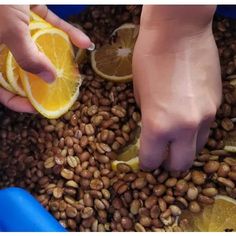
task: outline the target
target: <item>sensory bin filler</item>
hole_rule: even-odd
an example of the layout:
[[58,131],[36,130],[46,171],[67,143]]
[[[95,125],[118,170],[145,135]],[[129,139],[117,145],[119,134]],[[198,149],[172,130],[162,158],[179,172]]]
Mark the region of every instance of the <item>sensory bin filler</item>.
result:
[[[26,191],[20,188],[15,187],[11,187],[6,189],[0,190],[0,232],[38,232],[67,232],[52,215],[42,207],[38,201],[30,194]],[[78,14],[86,8],[86,6],[70,5],[65,6],[61,5],[49,5],[48,7],[53,11],[59,16],[64,19],[66,19],[70,16],[74,14]],[[218,14],[226,16],[235,18],[236,12],[236,7],[228,6],[221,6],[223,7],[218,7],[217,12]]]

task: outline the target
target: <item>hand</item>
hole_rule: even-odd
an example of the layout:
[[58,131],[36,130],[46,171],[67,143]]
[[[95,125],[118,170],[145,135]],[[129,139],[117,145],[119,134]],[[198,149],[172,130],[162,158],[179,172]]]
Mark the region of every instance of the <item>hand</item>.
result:
[[[140,27],[140,32],[135,46],[133,58],[134,89],[136,100],[140,106],[142,114],[142,124],[140,150],[140,164],[143,169],[148,170],[153,170],[163,164],[167,170],[174,171],[183,171],[189,168],[192,164],[197,151],[201,150],[208,138],[210,125],[214,118],[217,109],[221,101],[221,90],[220,67],[218,53],[212,33],[211,26],[212,9],[210,9],[210,16],[206,17],[204,25],[204,16],[201,16],[201,25],[196,22],[191,25],[190,18],[187,25],[178,20],[169,19],[163,23],[161,18],[157,27],[145,22],[145,7]],[[189,12],[187,8],[184,12]],[[156,10],[154,14],[158,14]],[[171,15],[173,18],[173,10]],[[177,26],[174,22],[178,22]]]
[[[29,28],[30,14],[30,5],[2,5],[0,8],[0,44],[5,44],[9,49],[11,51],[17,62],[23,69],[37,75],[47,82],[51,82],[55,79],[56,71],[49,59],[44,54],[40,52],[31,38]],[[58,17],[53,13],[44,5],[40,5],[31,7],[31,10],[56,27],[66,32],[69,36],[71,40],[77,47],[86,48],[91,45],[90,39],[81,31]],[[36,112],[27,99],[12,94],[0,87],[0,102],[12,110],[26,112]]]

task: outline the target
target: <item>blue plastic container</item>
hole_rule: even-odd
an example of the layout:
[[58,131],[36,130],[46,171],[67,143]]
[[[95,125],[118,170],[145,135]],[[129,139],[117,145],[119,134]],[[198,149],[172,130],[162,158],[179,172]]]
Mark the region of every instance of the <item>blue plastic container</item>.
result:
[[[70,16],[76,14],[78,14],[85,9],[86,9],[87,5],[48,5],[49,9],[59,16],[64,19],[66,19]],[[236,18],[236,6],[234,5],[218,5],[217,8],[216,13],[217,15],[221,15],[225,17]]]
[[47,211],[42,206],[34,197],[24,190],[19,188],[12,187],[0,191],[0,231],[3,232],[67,232],[52,215]]
[[87,8],[87,5],[47,5],[49,9],[59,16],[60,17],[65,20],[70,16],[78,14]]
[[231,18],[236,19],[236,6],[234,5],[218,5],[217,8],[216,14],[219,15],[226,17],[227,17]]

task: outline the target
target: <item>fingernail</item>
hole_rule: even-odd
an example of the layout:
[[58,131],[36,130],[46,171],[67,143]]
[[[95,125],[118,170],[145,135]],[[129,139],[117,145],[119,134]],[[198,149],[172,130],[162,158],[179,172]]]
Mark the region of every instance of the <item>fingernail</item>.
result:
[[48,83],[52,83],[55,79],[55,78],[51,73],[47,72],[43,71],[45,72],[41,72],[38,74],[36,74],[46,82]]
[[87,49],[87,50],[91,51],[95,50],[95,45],[92,41],[90,45]]

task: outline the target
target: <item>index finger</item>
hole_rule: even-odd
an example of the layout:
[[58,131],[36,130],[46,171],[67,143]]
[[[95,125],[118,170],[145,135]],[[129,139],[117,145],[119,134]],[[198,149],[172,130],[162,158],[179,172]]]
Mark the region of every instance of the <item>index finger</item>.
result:
[[82,32],[82,31],[68,23],[60,18],[55,14],[46,7],[48,6],[42,5],[37,5],[32,7],[31,6],[31,10],[37,14],[45,20],[54,26],[62,30],[68,34],[71,40],[74,45],[80,48],[86,48],[90,47],[92,43],[88,36]]

